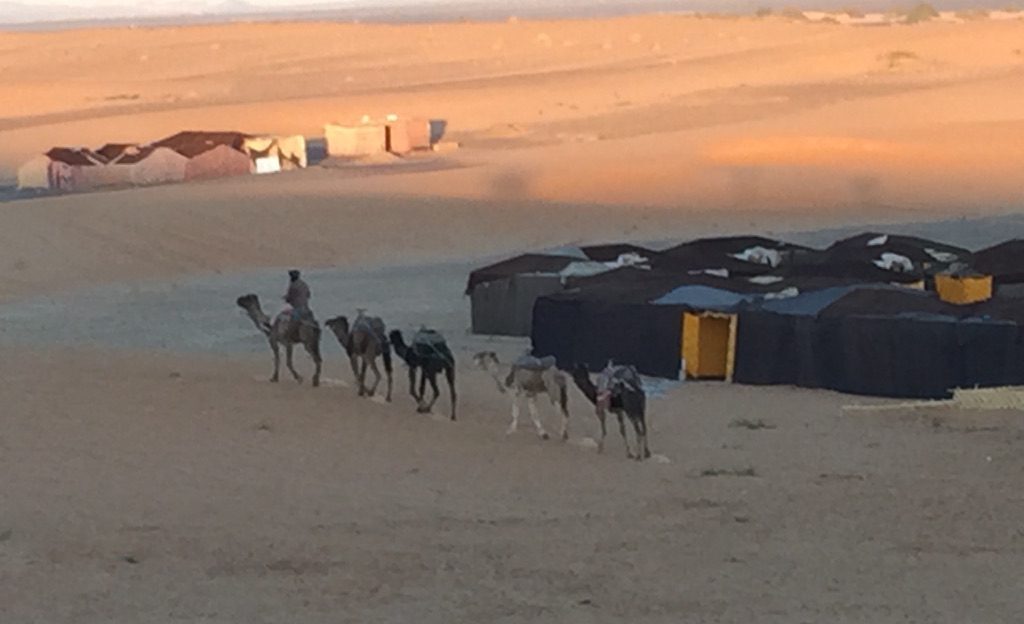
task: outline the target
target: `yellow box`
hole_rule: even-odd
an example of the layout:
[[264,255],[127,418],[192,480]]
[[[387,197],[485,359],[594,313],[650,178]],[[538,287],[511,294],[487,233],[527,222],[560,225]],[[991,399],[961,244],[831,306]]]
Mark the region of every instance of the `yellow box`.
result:
[[956,276],[945,274],[937,274],[935,278],[936,289],[940,299],[949,303],[963,305],[989,300],[992,296],[992,276]]
[[694,379],[712,379],[731,380],[733,371],[737,320],[736,315],[709,313],[694,313],[688,312],[683,314],[682,325],[682,354],[685,361],[686,377]]

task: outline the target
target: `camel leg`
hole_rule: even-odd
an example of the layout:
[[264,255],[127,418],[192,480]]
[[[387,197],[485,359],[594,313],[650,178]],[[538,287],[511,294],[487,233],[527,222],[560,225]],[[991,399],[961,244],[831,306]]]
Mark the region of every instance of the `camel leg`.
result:
[[[358,386],[360,382],[358,360],[357,355],[353,354],[349,356],[350,365],[353,373],[353,378]],[[361,390],[361,384],[360,387]]]
[[642,416],[633,419],[633,424],[636,431],[638,442],[638,459],[646,459],[651,457],[647,442],[647,430],[646,423]]
[[293,350],[294,352],[293,344],[289,342],[285,344],[286,361],[286,365],[288,369],[292,374],[294,378],[298,383],[302,383],[302,378],[294,367],[293,360]]
[[[370,371],[374,374],[375,378],[373,386],[367,390],[370,397],[374,396],[380,383],[382,377],[376,364],[376,358],[369,358],[369,363]],[[364,362],[368,361],[364,357]]]
[[569,422],[569,415],[567,405],[564,399],[566,391],[564,387],[559,387],[561,397],[553,391],[549,393],[552,404],[559,412],[561,417],[562,423],[560,438],[565,443],[569,438],[568,428]]
[[280,356],[280,350],[278,342],[273,340],[270,343],[274,358],[274,370],[270,381],[275,383],[279,381]]
[[305,344],[306,351],[310,356],[314,363],[315,367],[314,374],[312,380],[312,387],[319,387],[322,368],[322,357],[320,356],[318,344],[314,346],[309,344]]
[[416,367],[410,366],[408,370],[409,384],[409,390],[410,394],[419,405],[421,400],[419,395],[417,395],[415,387],[416,383]]
[[386,372],[387,378],[387,390],[386,401],[391,403],[392,397],[392,392],[393,382],[392,373],[389,366],[389,368]]
[[603,453],[604,449],[606,434],[607,436],[606,421],[606,415],[603,411],[599,411],[597,415],[599,420],[601,433],[599,441],[598,440],[597,451],[599,453]]
[[359,359],[360,364],[359,379],[359,396],[367,396],[371,394],[366,387],[366,378],[368,365],[366,356],[360,356]]
[[539,437],[545,440],[549,439],[549,435],[544,429],[540,420],[535,397],[531,395],[532,396],[528,396],[528,408],[530,416]]
[[439,398],[440,394],[439,388],[437,382],[437,371],[432,371],[428,378],[431,388],[432,394],[432,398],[430,402],[426,407],[424,411],[428,413],[432,411],[434,406]]
[[519,402],[520,396],[518,392],[512,395],[511,416],[511,421],[506,433],[509,435],[515,433],[518,427],[519,411]]
[[429,408],[426,407],[425,397],[428,372],[426,368],[422,368],[421,373],[419,387],[418,405],[417,410],[420,413],[424,413],[429,412]]
[[456,414],[457,396],[455,386],[455,370],[453,366],[445,368],[445,373],[450,392],[451,412],[450,417],[451,421],[456,421]]
[[623,439],[625,447],[627,458],[634,458],[629,441],[627,435],[623,414],[620,411],[617,415],[619,424],[620,433]]

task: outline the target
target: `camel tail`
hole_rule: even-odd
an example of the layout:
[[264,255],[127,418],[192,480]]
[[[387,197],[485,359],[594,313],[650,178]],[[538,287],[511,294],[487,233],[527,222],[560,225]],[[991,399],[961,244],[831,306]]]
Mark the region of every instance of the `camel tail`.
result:
[[568,386],[565,384],[561,384],[559,390],[559,400],[560,408],[565,415],[568,416]]

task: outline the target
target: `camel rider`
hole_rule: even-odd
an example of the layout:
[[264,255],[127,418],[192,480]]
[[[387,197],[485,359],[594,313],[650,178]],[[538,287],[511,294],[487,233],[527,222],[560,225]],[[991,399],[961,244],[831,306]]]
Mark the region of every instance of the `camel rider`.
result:
[[291,319],[293,328],[297,328],[299,323],[303,320],[313,320],[313,314],[309,307],[309,301],[311,297],[311,292],[309,286],[301,279],[300,271],[292,269],[288,273],[290,281],[286,294],[284,296],[285,301],[291,308]]

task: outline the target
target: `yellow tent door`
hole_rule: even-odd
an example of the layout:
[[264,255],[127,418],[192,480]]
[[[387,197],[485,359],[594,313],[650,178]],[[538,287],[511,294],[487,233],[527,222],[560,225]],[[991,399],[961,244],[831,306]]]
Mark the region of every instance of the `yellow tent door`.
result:
[[700,379],[712,379],[731,380],[732,375],[736,330],[736,315],[706,313],[692,313],[688,312],[683,314],[682,353],[685,363],[685,370],[687,378]]

